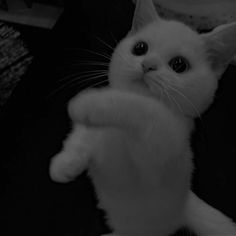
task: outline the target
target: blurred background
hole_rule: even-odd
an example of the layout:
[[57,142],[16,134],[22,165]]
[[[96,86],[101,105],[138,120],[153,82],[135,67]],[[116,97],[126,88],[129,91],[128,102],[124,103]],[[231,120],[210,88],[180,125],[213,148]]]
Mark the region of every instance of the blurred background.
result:
[[[124,0],[108,0],[52,1],[6,1],[0,0],[0,137],[0,213],[1,221],[0,234],[6,236],[20,235],[61,236],[93,236],[112,231],[105,222],[105,213],[96,206],[96,197],[91,183],[85,172],[74,181],[65,185],[55,183],[51,181],[48,172],[51,157],[59,151],[63,141],[70,129],[71,124],[67,114],[67,104],[70,98],[83,89],[93,85],[106,86],[105,77],[91,81],[85,76],[88,71],[102,69],[98,66],[87,65],[88,61],[110,62],[99,54],[107,54],[111,55],[112,51],[106,44],[114,48],[118,41],[126,35],[131,25],[134,8],[132,1]],[[192,144],[195,155],[194,161],[196,166],[193,178],[193,189],[200,197],[232,218],[236,221],[236,207],[235,203],[236,195],[234,188],[236,180],[235,167],[235,133],[236,129],[234,108],[235,104],[235,82],[236,68],[231,65],[225,73],[220,83],[215,102],[209,111],[196,121],[197,128],[193,135]],[[177,235],[187,235],[182,231]]]
[[0,19],[13,22],[41,27],[48,28],[52,28],[60,16],[63,10],[64,4],[63,0],[35,0],[37,1],[29,0],[0,0]]

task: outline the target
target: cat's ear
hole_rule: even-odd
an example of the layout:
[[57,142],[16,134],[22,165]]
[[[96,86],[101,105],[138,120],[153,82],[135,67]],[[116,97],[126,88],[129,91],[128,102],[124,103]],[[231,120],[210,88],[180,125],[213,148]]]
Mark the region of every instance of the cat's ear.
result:
[[206,43],[208,57],[210,61],[210,62],[214,68],[220,70],[224,70],[226,67],[231,61],[236,54],[236,22],[235,22],[216,27],[212,32],[204,34],[203,37]]
[[136,32],[148,24],[153,22],[156,21],[160,20],[160,19],[154,5],[153,0],[136,0],[136,5],[132,24],[131,33],[135,33]]

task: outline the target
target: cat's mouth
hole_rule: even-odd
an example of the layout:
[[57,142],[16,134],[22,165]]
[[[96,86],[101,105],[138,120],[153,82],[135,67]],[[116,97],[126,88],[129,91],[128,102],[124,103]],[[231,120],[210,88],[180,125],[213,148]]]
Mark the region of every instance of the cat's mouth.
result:
[[160,98],[162,96],[163,92],[165,89],[163,84],[161,80],[161,78],[160,78],[155,75],[155,76],[148,73],[143,75],[143,80],[145,84],[153,96],[154,95],[156,97]]
[[148,87],[158,87],[160,89],[164,89],[164,86],[162,82],[161,83],[161,78],[160,78],[157,76],[150,73],[147,73],[143,75],[143,80]]

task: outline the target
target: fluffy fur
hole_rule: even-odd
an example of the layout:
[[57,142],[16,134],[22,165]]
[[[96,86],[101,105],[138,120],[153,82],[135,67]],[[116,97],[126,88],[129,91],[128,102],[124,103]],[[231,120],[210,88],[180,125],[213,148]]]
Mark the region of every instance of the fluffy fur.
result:
[[[151,0],[138,0],[136,7],[132,28],[126,38],[120,42],[114,53],[110,65],[109,72],[110,88],[88,91],[78,95],[72,99],[69,105],[69,113],[74,125],[72,132],[65,141],[63,150],[51,160],[50,174],[53,180],[60,182],[67,182],[72,180],[81,173],[84,169],[88,169],[96,190],[101,207],[105,209],[110,226],[114,229],[114,234],[124,236],[167,236],[183,226],[187,226],[194,230],[197,234],[206,236],[219,235],[236,235],[236,228],[233,222],[221,213],[204,202],[191,192],[192,154],[189,140],[193,127],[194,118],[204,112],[212,102],[217,88],[218,80],[229,62],[236,52],[234,41],[236,37],[236,24],[231,24],[219,27],[212,32],[204,35],[199,35],[184,24],[174,21],[166,21],[159,18]],[[171,68],[169,61],[175,56],[181,56],[187,59],[190,65],[189,69],[179,74]],[[142,41],[148,44],[148,51],[144,54],[138,56],[131,52],[135,44]]]

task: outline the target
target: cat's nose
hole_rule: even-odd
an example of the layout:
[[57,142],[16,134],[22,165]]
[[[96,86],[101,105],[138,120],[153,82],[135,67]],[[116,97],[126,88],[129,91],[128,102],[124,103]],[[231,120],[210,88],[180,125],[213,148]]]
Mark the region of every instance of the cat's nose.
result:
[[152,59],[144,59],[142,63],[142,68],[144,73],[157,70],[158,69],[156,61],[155,61]]

